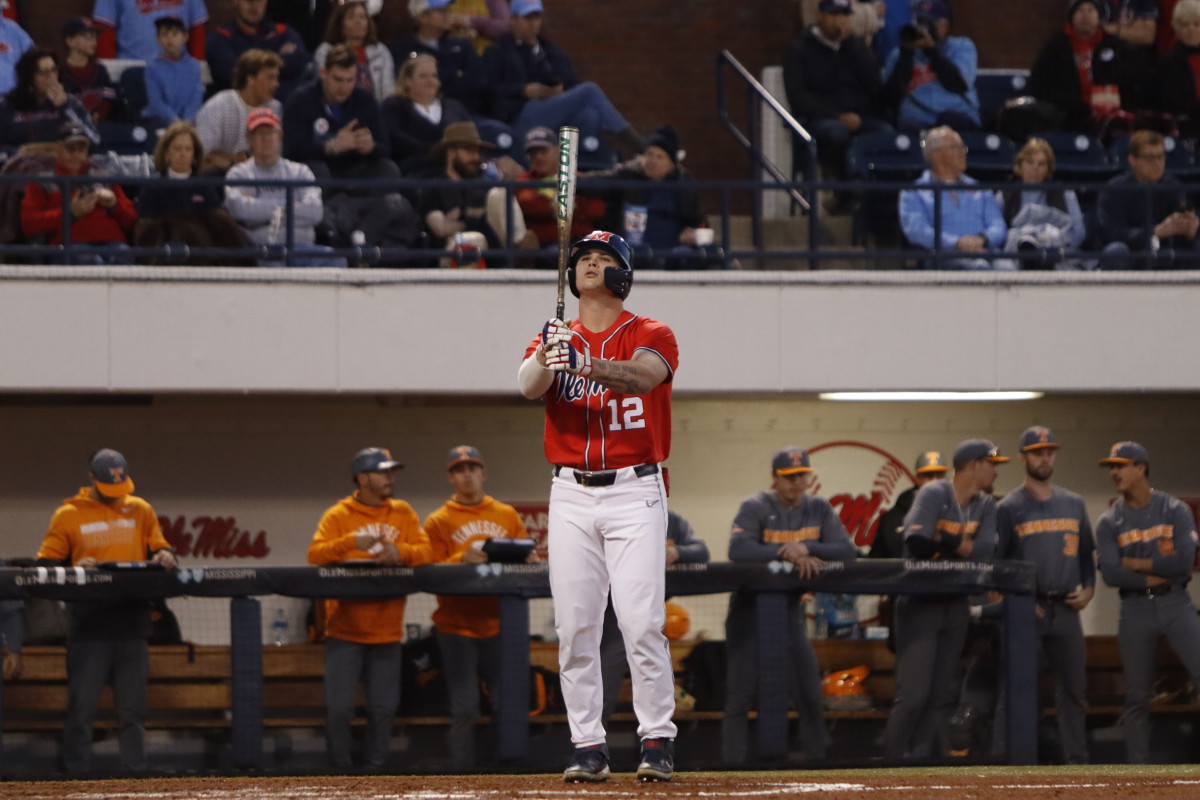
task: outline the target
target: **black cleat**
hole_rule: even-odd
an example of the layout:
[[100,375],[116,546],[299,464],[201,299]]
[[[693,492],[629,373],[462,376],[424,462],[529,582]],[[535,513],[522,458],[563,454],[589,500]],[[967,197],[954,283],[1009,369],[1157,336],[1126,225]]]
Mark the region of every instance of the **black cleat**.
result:
[[604,782],[610,777],[610,772],[607,745],[601,744],[587,747],[576,748],[573,756],[563,775],[564,781],[572,783],[585,782]]
[[673,777],[673,740],[662,738],[644,739],[641,744],[641,758],[636,772],[637,780],[645,782],[662,782],[671,781]]

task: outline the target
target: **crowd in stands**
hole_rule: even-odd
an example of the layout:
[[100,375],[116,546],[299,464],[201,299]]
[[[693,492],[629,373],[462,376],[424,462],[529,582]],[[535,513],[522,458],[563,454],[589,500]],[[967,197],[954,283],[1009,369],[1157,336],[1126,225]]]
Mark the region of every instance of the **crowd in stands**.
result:
[[[810,23],[788,48],[783,63],[789,108],[815,139],[821,178],[833,182],[854,176],[855,148],[902,151],[916,138],[925,162],[878,176],[885,180],[914,180],[923,188],[890,193],[895,204],[874,202],[846,189],[831,193],[824,210],[836,215],[866,208],[875,242],[918,251],[909,265],[945,269],[1111,269],[1190,268],[1197,264],[1196,216],[1179,176],[1196,171],[1194,151],[1199,130],[1200,1],[1194,0],[1065,0],[1060,7],[1064,25],[1047,40],[1029,68],[1022,92],[996,109],[983,109],[977,88],[979,53],[970,38],[955,34],[948,0],[872,3],[845,0],[808,2]],[[1009,190],[968,189],[976,180],[995,183],[994,165],[970,155],[967,137],[997,152],[1013,152]],[[1095,155],[1085,168],[1055,177],[1056,156]],[[1030,185],[1056,181],[1091,183],[1079,192]],[[903,5],[906,13],[893,17],[893,5]]]
[[[439,263],[429,252],[458,246],[457,233],[478,233],[484,247],[528,250],[521,264],[550,265],[545,188],[503,189],[514,202],[488,204],[458,204],[463,216],[450,224],[428,210],[446,200],[438,182],[465,179],[490,183],[550,179],[549,165],[533,163],[543,131],[571,125],[580,130],[581,200],[573,228],[582,231],[594,223],[622,235],[637,248],[639,266],[698,270],[723,264],[672,125],[647,138],[636,130],[599,85],[580,75],[565,50],[543,34],[544,0],[407,0],[413,30],[389,43],[380,40],[375,21],[379,0],[290,4],[265,0],[230,0],[228,23],[210,29],[204,0],[185,0],[169,8],[121,0],[96,0],[92,16],[66,20],[60,42],[33,42],[16,21],[0,17],[0,148],[6,173],[54,172],[62,138],[82,126],[91,151],[89,171],[107,175],[110,185],[135,172],[121,156],[149,157],[162,134],[178,121],[194,125],[201,160],[191,176],[213,183],[253,156],[246,129],[252,110],[268,107],[280,122],[283,159],[304,165],[323,186],[321,219],[295,237],[298,205],[290,208],[270,244],[379,249],[363,263],[424,266]],[[1062,0],[1063,22],[1030,65],[1023,93],[998,108],[981,107],[977,45],[956,32],[948,0],[804,0],[804,28],[783,54],[787,104],[816,141],[817,178],[838,182],[865,177],[851,167],[866,142],[920,140],[925,162],[903,177],[930,187],[905,193],[844,185],[822,206],[828,214],[858,213],[871,231],[865,242],[920,251],[907,264],[932,268],[1025,269],[1189,267],[1197,247],[1192,202],[1183,188],[1147,189],[1199,171],[1193,151],[1200,127],[1200,0]],[[979,169],[975,134],[990,134],[988,148],[1025,155],[1011,160],[1012,190],[943,187],[969,178],[993,183],[1001,175]],[[984,191],[1000,216],[1000,225],[951,236]],[[63,242],[64,232],[0,225],[0,244]],[[103,259],[153,263],[163,255],[143,252],[173,242],[157,230],[127,254],[105,253]],[[464,148],[445,145],[448,130],[466,131],[479,142],[478,169],[453,163]],[[963,168],[940,168],[943,127],[962,136]],[[1062,156],[1093,148],[1102,159],[1084,174],[1062,168]],[[1030,189],[1029,183],[1087,180],[1097,184],[1078,191]],[[194,230],[175,225],[189,247],[218,246]],[[0,185],[0,204],[12,208],[27,191]],[[1034,181],[1029,142],[1046,163]],[[244,229],[246,241],[265,246],[263,232]],[[260,263],[278,263],[281,253],[258,252]],[[123,187],[134,202],[145,184]],[[65,241],[88,244],[78,228]],[[380,187],[401,178],[402,191]]]
[[[1,244],[72,245],[61,257],[69,263],[173,263],[250,264],[335,265],[348,263],[330,248],[349,248],[364,262],[396,267],[454,263],[428,253],[462,247],[464,234],[474,248],[525,248],[530,266],[554,263],[538,250],[553,244],[554,237],[530,235],[515,188],[497,185],[502,180],[551,178],[550,171],[531,172],[527,144],[567,124],[581,129],[581,167],[596,175],[650,182],[689,180],[673,130],[649,146],[596,84],[582,79],[564,50],[541,33],[543,0],[408,0],[413,32],[392,42],[380,41],[375,19],[380,2],[309,3],[305,12],[266,0],[230,0],[228,23],[210,29],[204,0],[187,0],[169,7],[122,0],[96,0],[92,16],[68,19],[60,43],[35,43],[11,20],[0,21],[0,73],[11,77],[0,104],[0,146],[5,172],[58,175],[72,180],[0,185],[0,201],[22,205],[20,230],[0,230]],[[653,188],[627,193],[599,185],[595,197],[581,199],[581,220],[606,221],[644,247],[656,267],[704,267],[718,260],[695,242],[694,229],[707,226],[694,193],[679,199]],[[142,164],[140,176],[161,176],[165,184],[119,182]],[[244,253],[189,254],[189,248],[244,249]],[[545,193],[521,192],[528,201]],[[96,177],[95,188],[77,178]]]

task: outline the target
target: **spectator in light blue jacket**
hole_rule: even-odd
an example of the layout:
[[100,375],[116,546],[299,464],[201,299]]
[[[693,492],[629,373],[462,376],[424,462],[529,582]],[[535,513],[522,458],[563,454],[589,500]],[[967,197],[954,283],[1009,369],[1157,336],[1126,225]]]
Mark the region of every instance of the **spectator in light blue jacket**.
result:
[[202,104],[204,91],[200,62],[186,52],[187,34],[186,27],[180,17],[164,16],[155,20],[159,44],[162,49],[161,55],[147,63],[145,73],[147,96],[147,104],[143,111],[143,118],[158,121],[165,125],[181,120],[193,123]]
[[[984,252],[999,250],[1005,243],[1007,228],[1000,210],[991,193],[981,189],[947,188],[937,192],[932,188],[917,188],[901,191],[899,201],[899,213],[902,230],[911,245],[928,250],[939,249],[955,255],[931,266],[946,269],[991,270],[1010,270],[1016,267],[1008,260],[994,260],[983,257]],[[932,187],[936,185],[972,185],[977,182],[965,174],[967,149],[958,133],[948,126],[941,126],[928,131],[922,142],[922,149],[929,167],[915,183],[920,187]],[[940,227],[935,214],[936,194],[940,194]]]
[[913,23],[901,29],[899,46],[890,53],[883,68],[884,99],[897,112],[897,127],[903,131],[915,132],[941,125],[947,125],[957,130],[975,130],[981,127],[978,98],[974,87],[977,69],[977,52],[974,43],[967,37],[949,36],[950,10],[945,0],[915,0],[912,5]]

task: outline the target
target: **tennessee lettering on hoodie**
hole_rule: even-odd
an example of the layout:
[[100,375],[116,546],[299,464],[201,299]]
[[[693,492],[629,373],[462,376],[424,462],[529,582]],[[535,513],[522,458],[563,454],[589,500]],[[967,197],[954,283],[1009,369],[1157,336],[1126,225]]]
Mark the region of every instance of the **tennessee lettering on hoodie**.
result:
[[[354,559],[369,559],[374,555],[357,548],[356,536],[361,532],[377,534],[391,542],[398,548],[401,565],[414,566],[430,563],[432,558],[429,540],[419,523],[418,515],[406,501],[387,498],[381,506],[365,505],[352,495],[341,500],[324,513],[309,549],[308,558],[310,564],[323,565]],[[401,641],[403,637],[403,622],[406,597],[374,599],[326,599],[326,636],[364,644],[378,644]]]
[[[156,551],[171,548],[163,534],[153,507],[141,498],[131,495],[110,506],[92,498],[90,487],[82,487],[76,495],[66,499],[54,513],[37,555],[38,559],[73,565],[90,556],[98,561],[145,561]],[[109,601],[93,600],[69,603],[72,637],[92,640],[103,639],[145,638],[150,634],[149,604],[145,601],[121,598]]]
[[[452,498],[426,519],[425,526],[432,549],[434,563],[461,563],[464,551],[491,538],[523,538],[528,535],[519,515],[513,507],[486,495],[477,505],[465,505]],[[488,638],[499,634],[499,601],[497,596],[437,596],[438,607],[431,618],[439,632],[475,638]]]

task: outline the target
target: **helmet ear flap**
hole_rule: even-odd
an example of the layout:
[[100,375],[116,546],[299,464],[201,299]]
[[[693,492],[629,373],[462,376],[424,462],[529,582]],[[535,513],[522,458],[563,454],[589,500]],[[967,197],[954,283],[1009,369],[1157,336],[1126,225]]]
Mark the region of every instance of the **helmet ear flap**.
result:
[[568,285],[571,292],[574,297],[579,298],[580,294],[576,282],[576,270],[573,263],[566,271]]

